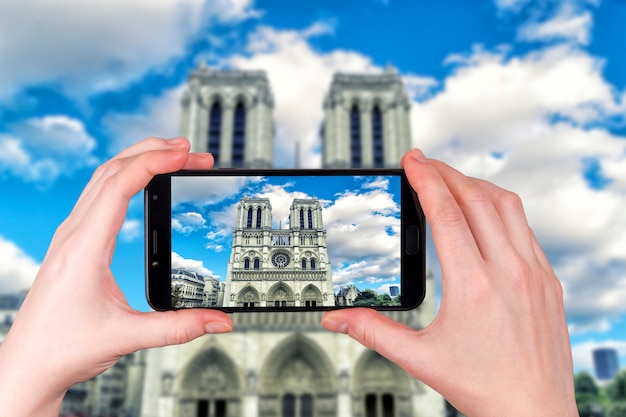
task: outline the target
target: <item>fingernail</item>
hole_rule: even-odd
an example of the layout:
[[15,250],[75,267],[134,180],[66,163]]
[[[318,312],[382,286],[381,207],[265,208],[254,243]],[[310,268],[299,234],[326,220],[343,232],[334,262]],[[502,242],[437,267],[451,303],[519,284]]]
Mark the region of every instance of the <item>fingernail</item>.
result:
[[411,151],[411,155],[414,160],[421,163],[427,162],[426,158],[423,152],[420,150],[416,148]]
[[205,324],[205,332],[208,334],[227,333],[232,331],[232,325],[222,322],[209,322]]
[[324,319],[321,324],[323,327],[331,331],[346,334],[348,333],[348,324],[347,322],[343,320],[331,319]]
[[176,137],[174,138],[166,139],[166,142],[171,145],[176,145],[182,142],[185,138],[186,137]]

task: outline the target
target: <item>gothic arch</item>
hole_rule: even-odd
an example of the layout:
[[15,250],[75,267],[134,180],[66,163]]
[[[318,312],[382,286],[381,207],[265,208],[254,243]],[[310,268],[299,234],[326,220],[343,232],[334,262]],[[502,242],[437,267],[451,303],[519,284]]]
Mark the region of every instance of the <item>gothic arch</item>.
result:
[[253,286],[248,284],[244,288],[240,290],[236,297],[236,306],[241,307],[252,306],[250,303],[254,303],[254,306],[260,306],[261,297],[259,293]]
[[208,415],[211,409],[213,415],[219,414],[227,417],[239,415],[243,381],[241,373],[232,359],[220,348],[214,346],[201,351],[192,358],[182,370],[177,382],[175,416],[194,416],[204,414]]
[[285,399],[294,399],[296,408],[304,406],[306,402],[311,401],[315,416],[335,416],[337,407],[336,401],[337,389],[337,384],[334,367],[327,354],[318,344],[308,337],[300,333],[295,333],[280,342],[270,353],[260,369],[259,384],[260,409],[273,411],[267,415],[281,416],[281,408]]
[[363,353],[356,364],[353,376],[353,410],[357,414],[380,417],[404,415],[414,415],[412,408],[411,393],[412,380],[408,374],[399,367],[376,352],[368,350]]
[[[271,286],[267,293],[267,306],[291,307],[295,307],[295,296],[294,292],[291,287],[283,282],[281,281]],[[280,303],[277,306],[276,303]]]
[[313,284],[309,284],[302,290],[301,297],[301,305],[308,307],[312,307],[319,306],[323,305],[323,299],[321,291]]

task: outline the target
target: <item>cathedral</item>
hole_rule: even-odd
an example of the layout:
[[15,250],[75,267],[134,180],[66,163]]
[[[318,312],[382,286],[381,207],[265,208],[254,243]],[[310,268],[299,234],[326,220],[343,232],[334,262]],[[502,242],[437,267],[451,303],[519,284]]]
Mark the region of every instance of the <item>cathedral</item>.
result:
[[272,217],[270,200],[265,198],[243,198],[238,207],[237,224],[233,236],[232,251],[228,266],[225,287],[224,306],[233,307],[300,307],[335,306],[330,264],[326,249],[326,232],[323,227],[321,203],[316,199],[295,199],[290,208],[290,217],[292,221],[289,229],[272,229]]
[[[207,335],[184,345],[164,347],[141,352],[122,364],[132,371],[119,390],[126,393],[109,412],[124,416],[163,417],[445,417],[447,410],[445,399],[394,364],[344,335],[327,331],[319,325],[321,312],[277,312],[233,313],[234,330],[231,334]],[[289,229],[274,230],[271,226],[272,207],[268,199],[246,197],[240,200],[222,301],[227,306],[326,306],[340,302],[348,305],[355,296],[353,287],[344,288],[337,299],[331,280],[332,266],[328,257],[320,202],[315,199],[297,199],[291,202]],[[191,72],[182,100],[181,134],[190,140],[193,151],[211,151],[218,167],[272,167],[274,151],[273,97],[267,75],[261,71],[220,71],[201,65]],[[398,73],[390,67],[384,73],[376,75],[338,73],[334,76],[323,103],[324,113],[321,130],[322,168],[397,167],[402,154],[411,148],[409,119],[410,103]],[[419,308],[409,311],[392,311],[385,314],[416,329],[426,327],[435,317],[432,276],[428,276],[426,298]]]

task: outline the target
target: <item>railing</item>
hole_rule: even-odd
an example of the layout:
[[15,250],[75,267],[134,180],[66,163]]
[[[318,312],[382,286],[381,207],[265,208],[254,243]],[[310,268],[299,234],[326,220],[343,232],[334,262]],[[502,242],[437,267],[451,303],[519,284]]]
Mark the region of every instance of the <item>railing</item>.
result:
[[266,281],[326,281],[326,272],[322,270],[259,270],[248,270],[244,271],[232,271],[232,281],[249,281],[253,280]]

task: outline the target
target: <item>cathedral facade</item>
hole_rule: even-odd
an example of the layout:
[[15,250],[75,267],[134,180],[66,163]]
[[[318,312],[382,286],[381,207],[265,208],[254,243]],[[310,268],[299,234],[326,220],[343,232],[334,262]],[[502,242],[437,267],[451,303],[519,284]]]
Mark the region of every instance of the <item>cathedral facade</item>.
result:
[[231,254],[227,269],[224,299],[224,306],[233,307],[311,307],[335,305],[330,264],[327,253],[326,234],[323,224],[321,203],[316,199],[297,199],[290,205],[290,229],[272,229],[272,207],[268,198],[243,198],[238,205],[236,228],[233,233],[233,240]]
[[[328,332],[319,326],[321,312],[253,313],[233,313],[234,331],[230,334],[206,336],[184,345],[153,349],[147,352],[141,417],[440,417],[446,414],[445,400],[433,390],[412,378],[399,367],[344,335]],[[335,305],[337,298],[333,289],[320,202],[314,199],[294,200],[290,206],[290,229],[273,229],[270,200],[245,197],[239,203],[224,293],[224,306],[278,306]],[[182,133],[190,139],[193,151],[209,151],[217,154],[216,165],[220,167],[271,167],[273,163],[272,95],[265,74],[259,71],[217,71],[201,66],[190,74],[188,90],[183,97]],[[325,113],[322,130],[323,167],[397,167],[402,154],[410,148],[410,131],[408,121],[409,102],[397,73],[389,69],[381,75],[336,74],[323,104]],[[424,328],[435,316],[434,298],[430,292],[421,307],[411,311],[385,313],[414,328]],[[432,278],[428,278],[427,286],[432,288]]]
[[[186,344],[152,349],[134,354],[124,391],[125,395],[109,413],[127,417],[442,417],[446,415],[446,402],[438,393],[411,377],[398,366],[346,336],[327,331],[319,325],[321,312],[258,312],[233,314],[234,331],[228,334],[206,335]],[[223,294],[224,306],[308,306],[349,305],[358,294],[355,287],[333,290],[321,206],[316,199],[292,200],[289,229],[273,229],[270,200],[246,197],[240,201]],[[181,133],[191,140],[193,151],[211,151],[218,167],[272,167],[274,151],[273,98],[267,77],[263,71],[217,71],[202,65],[190,74],[188,88],[182,99]],[[409,104],[398,74],[389,69],[380,75],[339,74],[335,76],[324,101],[325,117],[322,127],[323,167],[398,167],[401,154],[410,149]],[[427,326],[435,317],[435,299],[430,289],[422,305],[415,310],[386,312],[391,318],[417,329]],[[183,271],[176,271],[182,281],[190,279]],[[433,278],[429,275],[426,286],[433,289]],[[210,268],[211,258],[203,261]],[[90,394],[81,403],[89,402]]]

